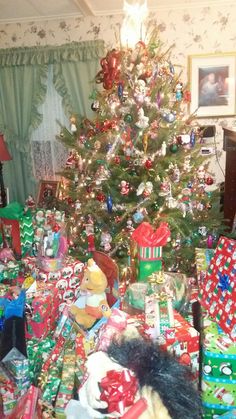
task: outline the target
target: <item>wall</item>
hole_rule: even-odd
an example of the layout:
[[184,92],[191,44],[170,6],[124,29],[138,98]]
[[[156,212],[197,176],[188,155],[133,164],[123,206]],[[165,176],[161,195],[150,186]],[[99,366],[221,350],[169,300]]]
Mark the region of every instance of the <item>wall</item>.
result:
[[[235,2],[215,0],[210,3],[211,7],[204,7],[178,8],[174,10],[162,9],[153,14],[148,26],[150,29],[154,25],[158,26],[161,39],[167,47],[174,45],[172,51],[172,63],[183,67],[182,81],[186,82],[187,78],[188,55],[231,52],[236,51],[236,37],[235,33],[236,19],[236,6]],[[74,18],[64,20],[48,21],[0,25],[0,48],[42,45],[58,45],[74,41],[104,39],[109,49],[119,45],[119,34],[123,16],[108,16],[108,17]],[[202,119],[201,124],[217,124],[217,148],[222,151],[222,126],[231,126],[234,121],[234,117],[227,118]],[[223,175],[219,163],[224,171],[224,152],[219,158],[213,157],[211,166],[216,175],[217,182],[223,181]]]

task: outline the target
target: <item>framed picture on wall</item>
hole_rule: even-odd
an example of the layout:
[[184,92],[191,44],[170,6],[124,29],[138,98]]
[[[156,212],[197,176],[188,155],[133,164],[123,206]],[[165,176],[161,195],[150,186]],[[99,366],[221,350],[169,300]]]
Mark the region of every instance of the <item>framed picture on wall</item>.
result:
[[189,56],[189,78],[191,95],[190,112],[191,114],[195,113],[197,117],[203,117],[226,116],[235,115],[235,96],[236,58],[236,53],[226,53],[224,54],[194,55]]
[[51,200],[51,199],[59,197],[58,196],[59,190],[59,186],[60,182],[59,181],[51,180],[41,180],[39,184],[38,194],[37,199],[37,204],[38,206],[42,205],[46,202]]

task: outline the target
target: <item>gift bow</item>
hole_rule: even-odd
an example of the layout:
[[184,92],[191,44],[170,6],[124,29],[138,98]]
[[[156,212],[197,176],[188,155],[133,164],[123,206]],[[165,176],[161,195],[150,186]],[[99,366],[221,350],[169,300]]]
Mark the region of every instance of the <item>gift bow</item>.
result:
[[154,273],[149,276],[148,282],[151,284],[163,284],[164,282],[164,276],[162,272],[157,272],[159,273]]
[[160,223],[160,225],[155,231],[152,227],[148,222],[143,222],[135,229],[131,236],[134,241],[136,241],[139,246],[150,247],[162,246],[166,245],[167,241],[170,236],[170,231],[168,227],[168,224],[164,222]]
[[229,277],[229,275],[220,273],[218,273],[219,279],[218,288],[219,288],[223,291],[221,292],[228,290],[230,286]]
[[117,412],[120,414],[124,414],[126,408],[132,405],[134,401],[135,396],[138,389],[138,382],[136,378],[131,371],[125,369],[121,371],[111,370],[107,372],[106,377],[104,377],[100,383],[102,390],[100,398],[102,401],[106,401],[108,404],[108,413]]

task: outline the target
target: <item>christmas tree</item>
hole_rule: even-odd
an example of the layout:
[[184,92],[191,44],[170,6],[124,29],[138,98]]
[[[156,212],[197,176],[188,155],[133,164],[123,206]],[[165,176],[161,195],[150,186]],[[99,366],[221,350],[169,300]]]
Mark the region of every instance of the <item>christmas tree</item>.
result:
[[107,252],[121,264],[127,264],[129,259],[130,234],[143,220],[147,221],[155,228],[163,221],[167,222],[171,231],[171,238],[164,250],[164,269],[173,271],[192,272],[195,247],[212,247],[217,240],[216,233],[220,231],[221,222],[218,191],[208,190],[215,180],[208,171],[208,163],[204,154],[203,136],[193,117],[187,115],[188,104],[191,99],[188,89],[181,81],[181,68],[171,63],[171,48],[163,52],[163,46],[154,34],[146,44],[140,40],[133,49],[110,50],[101,61],[101,70],[96,76],[97,87],[91,94],[91,104],[95,117],[91,120],[75,114],[70,117],[70,130],[62,127],[59,138],[70,150],[65,169],[61,174],[65,180],[61,194],[68,216],[68,232],[72,251],[83,261],[95,249]]

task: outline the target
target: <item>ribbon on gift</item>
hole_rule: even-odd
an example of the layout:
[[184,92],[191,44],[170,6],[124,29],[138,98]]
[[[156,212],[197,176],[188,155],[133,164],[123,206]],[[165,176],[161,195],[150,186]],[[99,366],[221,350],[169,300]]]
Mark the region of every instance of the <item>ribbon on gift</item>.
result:
[[164,276],[162,272],[159,272],[151,274],[148,278],[148,282],[151,284],[163,284],[165,280],[164,281]]
[[134,401],[135,396],[138,389],[138,383],[137,378],[133,375],[131,371],[125,369],[121,371],[111,370],[107,372],[106,377],[103,378],[100,384],[102,390],[100,398],[103,401],[107,402],[108,406],[108,413],[117,412],[122,415],[124,414],[126,408],[132,405]]
[[170,231],[167,223],[162,222],[158,228],[154,231],[154,230],[151,225],[147,222],[143,222],[135,229],[131,236],[132,239],[137,242],[138,245],[144,247],[158,247],[166,245],[167,241],[170,236]]
[[229,275],[227,274],[218,273],[219,280],[218,287],[219,288],[223,291],[227,291],[228,290],[230,286]]

